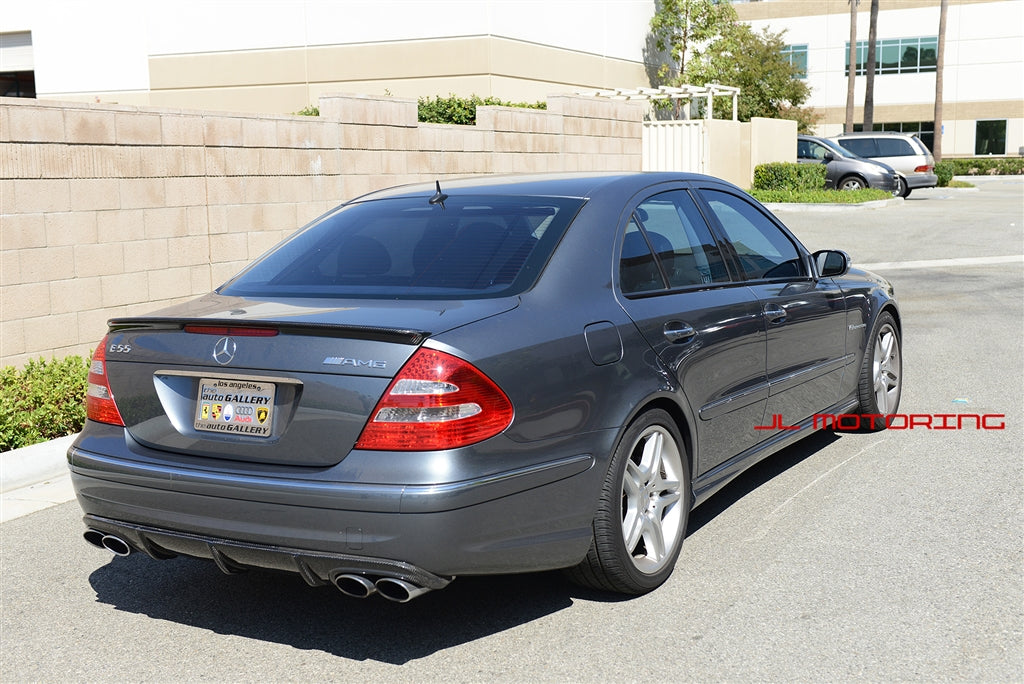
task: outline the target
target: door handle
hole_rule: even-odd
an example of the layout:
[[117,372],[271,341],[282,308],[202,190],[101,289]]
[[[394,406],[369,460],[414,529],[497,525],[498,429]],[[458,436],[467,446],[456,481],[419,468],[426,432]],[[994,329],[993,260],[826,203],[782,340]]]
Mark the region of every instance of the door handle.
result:
[[787,317],[786,311],[781,306],[774,304],[766,304],[763,309],[764,314],[771,325],[780,324],[785,322]]
[[673,344],[685,344],[695,339],[697,333],[691,325],[681,321],[669,321],[664,324],[663,329],[664,336]]

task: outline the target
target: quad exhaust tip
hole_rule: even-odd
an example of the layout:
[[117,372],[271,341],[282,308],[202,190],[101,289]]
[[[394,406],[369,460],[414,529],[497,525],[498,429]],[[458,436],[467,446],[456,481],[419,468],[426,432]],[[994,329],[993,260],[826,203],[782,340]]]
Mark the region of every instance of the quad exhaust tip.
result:
[[375,586],[378,593],[386,599],[399,603],[406,603],[417,597],[430,591],[431,589],[413,584],[404,580],[388,577],[384,577],[376,581]]
[[114,535],[104,533],[98,530],[92,529],[88,529],[83,534],[84,539],[90,544],[99,548],[104,548],[117,556],[128,556],[132,551],[132,546],[126,541]]
[[[388,600],[399,603],[406,603],[432,590],[431,589],[402,579],[391,577],[381,577],[374,579],[365,575],[338,572],[331,575],[331,583],[345,595],[355,598],[366,598],[376,593]],[[98,548],[103,548],[118,556],[129,556],[134,548],[125,540],[115,535],[109,534],[91,528],[82,533],[85,541]]]
[[376,592],[376,588],[374,582],[366,576],[354,574],[339,574],[332,578],[333,584],[343,593],[348,596],[355,598],[366,598]]
[[432,590],[401,579],[389,577],[380,577],[375,580],[364,575],[345,573],[332,574],[331,582],[345,595],[356,598],[366,598],[376,593],[388,600],[399,603],[405,603]]

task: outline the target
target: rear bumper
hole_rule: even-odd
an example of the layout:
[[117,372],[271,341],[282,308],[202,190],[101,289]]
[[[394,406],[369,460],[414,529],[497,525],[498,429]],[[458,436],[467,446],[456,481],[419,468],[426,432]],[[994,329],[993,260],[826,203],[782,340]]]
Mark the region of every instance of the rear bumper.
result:
[[370,573],[401,578],[431,587],[453,575],[538,571],[574,565],[587,553],[601,477],[590,454],[569,455],[537,465],[452,483],[429,485],[370,485],[228,474],[194,468],[143,463],[96,453],[74,446],[68,452],[72,481],[88,527],[122,537],[137,549],[157,558],[175,554],[214,559],[220,566],[261,567],[298,572],[310,583],[322,583],[338,572]]
[[933,174],[910,174],[905,177],[908,188],[913,189],[935,187],[938,183],[937,175]]
[[395,577],[429,589],[443,589],[453,578],[439,576],[407,563],[350,554],[320,553],[302,549],[248,543],[180,532],[108,519],[93,515],[86,515],[84,521],[89,529],[116,536],[130,544],[136,550],[142,552],[157,560],[162,560],[181,555],[212,560],[225,574],[233,574],[249,567],[255,567],[296,572],[311,586],[321,586],[344,574],[358,574],[376,577]]

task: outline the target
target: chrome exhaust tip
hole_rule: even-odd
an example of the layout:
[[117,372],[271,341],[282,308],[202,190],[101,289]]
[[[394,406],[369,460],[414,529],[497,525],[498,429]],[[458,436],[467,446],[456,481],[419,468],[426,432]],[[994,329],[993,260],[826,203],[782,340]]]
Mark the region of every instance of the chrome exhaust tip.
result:
[[362,575],[350,574],[339,574],[332,577],[332,583],[345,595],[355,598],[366,598],[376,592],[376,588],[374,582],[370,579]]
[[127,542],[120,538],[113,535],[102,535],[101,541],[101,545],[112,553],[117,556],[127,556],[132,552],[132,548]]
[[389,577],[385,577],[378,580],[375,584],[377,592],[386,599],[399,603],[406,603],[417,597],[432,590],[431,589],[413,584],[404,580]]
[[105,548],[103,544],[102,540],[105,535],[101,531],[89,528],[83,534],[83,539],[90,544],[98,548]]

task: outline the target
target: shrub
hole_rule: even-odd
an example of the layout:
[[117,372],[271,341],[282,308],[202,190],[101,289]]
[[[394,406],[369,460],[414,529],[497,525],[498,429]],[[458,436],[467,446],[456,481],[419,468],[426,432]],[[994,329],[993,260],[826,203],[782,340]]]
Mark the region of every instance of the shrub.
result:
[[86,417],[85,400],[89,362],[79,356],[71,356],[61,360],[29,361],[22,371],[10,366],[0,369],[0,451],[5,451],[76,433],[82,429]]
[[426,123],[433,123],[467,125],[474,125],[476,121],[476,110],[478,106],[506,106],[537,109],[546,109],[546,103],[542,102],[530,103],[518,103],[508,102],[492,97],[482,98],[474,94],[467,98],[459,97],[451,94],[446,98],[439,97],[434,98],[424,97],[418,99],[418,121]]
[[306,116],[319,117],[320,115],[319,108],[314,105],[309,105],[293,114],[302,116]]
[[949,161],[943,161],[935,163],[935,172],[938,179],[937,183],[939,187],[944,187],[948,186],[954,175],[954,164]]
[[826,172],[824,165],[816,164],[806,164],[778,162],[757,165],[755,169],[752,188],[759,190],[780,191],[789,191],[816,190],[825,188]]
[[752,189],[750,193],[754,198],[763,203],[803,203],[834,204],[857,204],[870,201],[892,199],[892,194],[878,189],[867,188],[865,189],[849,191],[829,189],[797,190],[766,190]]
[[941,163],[951,163],[953,170],[953,175],[1015,175],[1024,174],[1024,158],[1018,157],[976,157],[974,158],[958,158],[944,159]]

